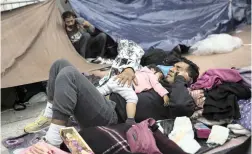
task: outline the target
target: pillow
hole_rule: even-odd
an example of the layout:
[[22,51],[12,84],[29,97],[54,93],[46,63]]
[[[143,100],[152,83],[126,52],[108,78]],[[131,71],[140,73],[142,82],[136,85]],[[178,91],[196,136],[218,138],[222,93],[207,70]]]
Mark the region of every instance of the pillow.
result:
[[165,77],[167,75],[169,71],[172,67],[173,66],[171,66],[157,65],[158,68],[161,69],[161,70]]

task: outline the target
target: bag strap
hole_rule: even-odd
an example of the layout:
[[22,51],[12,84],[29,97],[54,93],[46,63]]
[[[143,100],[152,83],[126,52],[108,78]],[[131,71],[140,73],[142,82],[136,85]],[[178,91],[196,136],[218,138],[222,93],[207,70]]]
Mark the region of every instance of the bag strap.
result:
[[151,118],[150,118],[146,120],[148,123],[148,128],[153,132],[157,131],[159,126],[157,125],[155,120]]
[[150,118],[146,120],[148,122],[148,126],[152,126],[157,122],[152,118]]

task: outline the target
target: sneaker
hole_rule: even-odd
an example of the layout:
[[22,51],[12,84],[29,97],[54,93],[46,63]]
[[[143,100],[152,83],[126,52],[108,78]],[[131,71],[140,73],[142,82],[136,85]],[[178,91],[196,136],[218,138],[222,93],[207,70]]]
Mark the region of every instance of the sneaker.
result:
[[43,114],[45,112],[42,112],[37,119],[33,122],[25,126],[24,131],[24,132],[29,133],[35,133],[40,131],[48,127],[49,127],[49,126],[51,123],[52,118],[45,117]]

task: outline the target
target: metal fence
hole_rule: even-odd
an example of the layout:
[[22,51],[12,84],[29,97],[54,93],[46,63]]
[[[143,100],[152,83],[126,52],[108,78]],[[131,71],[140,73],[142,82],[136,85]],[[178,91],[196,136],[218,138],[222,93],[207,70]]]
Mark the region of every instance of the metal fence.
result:
[[35,3],[37,3],[41,1],[39,0],[21,0],[17,1],[19,0],[14,1],[10,1],[4,0],[6,1],[1,1],[1,12],[4,11],[15,9],[21,7]]

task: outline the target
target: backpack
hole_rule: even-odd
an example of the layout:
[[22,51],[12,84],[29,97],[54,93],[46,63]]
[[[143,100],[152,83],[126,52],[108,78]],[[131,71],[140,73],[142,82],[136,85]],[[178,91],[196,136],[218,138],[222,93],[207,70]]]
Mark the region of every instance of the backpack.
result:
[[126,137],[132,153],[137,153],[156,154],[162,154],[158,148],[156,144],[155,138],[154,138],[152,130],[154,128],[150,128],[155,125],[155,120],[151,118],[150,118],[143,121],[142,122],[132,126],[126,133]]
[[140,63],[142,66],[146,66],[151,64],[160,65],[171,66],[180,61],[183,54],[187,54],[190,47],[180,44],[176,46],[170,51],[165,51],[161,49],[156,49],[152,47],[146,51],[146,52],[142,58]]

